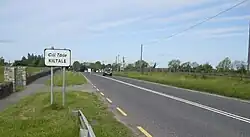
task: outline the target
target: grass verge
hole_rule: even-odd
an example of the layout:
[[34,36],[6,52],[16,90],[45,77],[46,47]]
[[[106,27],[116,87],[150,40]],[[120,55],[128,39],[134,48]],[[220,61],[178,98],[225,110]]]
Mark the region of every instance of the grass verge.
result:
[[129,137],[133,136],[132,132],[126,126],[119,122],[115,119],[113,114],[107,110],[107,107],[99,100],[97,96],[91,93],[87,93],[76,91],[66,92],[66,108],[61,107],[61,93],[59,92],[55,93],[55,99],[58,104],[50,106],[50,94],[43,92],[27,97],[22,100],[17,104],[8,108],[0,113],[0,135],[4,137],[70,137],[79,137],[79,126],[77,123],[77,118],[71,115],[72,110],[78,108],[76,109],[81,109],[84,114],[87,118],[89,122],[92,126],[95,133],[97,137]]
[[245,79],[241,80],[239,78],[219,77],[212,77],[202,76],[188,75],[169,73],[151,73],[143,74],[143,75],[137,72],[123,72],[119,73],[114,73],[115,75],[120,76],[126,77],[143,80],[159,83],[179,87],[190,89],[198,90],[203,92],[207,92],[215,94],[243,99],[250,99],[250,81]]
[[27,72],[29,75],[33,75],[40,72],[45,70],[49,70],[49,68],[43,67],[27,67]]
[[[66,71],[66,83],[67,87],[69,85],[79,85],[87,83],[87,81],[83,75],[81,73],[77,72]],[[62,86],[63,82],[63,80],[62,73],[56,73],[56,75],[54,77],[54,85],[57,86]],[[50,79],[45,83],[48,85],[50,85],[51,80]]]

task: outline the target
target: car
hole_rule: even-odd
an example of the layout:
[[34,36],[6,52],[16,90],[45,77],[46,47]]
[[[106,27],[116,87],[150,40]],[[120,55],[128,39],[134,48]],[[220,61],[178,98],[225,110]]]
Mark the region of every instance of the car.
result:
[[108,76],[106,75],[111,76],[112,76],[112,69],[110,68],[105,68],[103,72],[103,76]]

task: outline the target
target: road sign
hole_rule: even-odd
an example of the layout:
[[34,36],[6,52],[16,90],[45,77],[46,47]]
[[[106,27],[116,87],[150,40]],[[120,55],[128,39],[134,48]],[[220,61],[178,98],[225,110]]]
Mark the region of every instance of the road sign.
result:
[[71,65],[71,50],[67,49],[45,49],[44,52],[45,64],[46,66],[55,67],[67,67]]
[[62,104],[64,107],[65,103],[65,70],[66,72],[65,67],[69,67],[71,64],[71,50],[67,49],[54,49],[54,47],[50,48],[48,48],[44,50],[45,65],[51,67],[51,105],[52,105],[54,100],[53,89],[53,85],[54,81],[53,77],[54,72],[53,71],[53,67],[63,67],[63,79],[62,96]]

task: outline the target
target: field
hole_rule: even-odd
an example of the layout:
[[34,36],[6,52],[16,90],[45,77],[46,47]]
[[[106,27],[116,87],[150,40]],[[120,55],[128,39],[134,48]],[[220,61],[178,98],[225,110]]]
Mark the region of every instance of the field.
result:
[[49,70],[49,68],[43,67],[45,68],[39,67],[27,67],[27,71],[28,75],[32,75],[40,72],[45,70]]
[[[67,86],[72,85],[79,85],[87,83],[87,81],[81,73],[76,72],[66,71],[66,84]],[[62,72],[60,70],[60,72],[55,74],[54,79],[54,85],[57,86],[62,86],[63,82]],[[50,81],[51,82],[49,79],[46,83],[48,85],[50,85]]]
[[192,89],[215,94],[244,99],[250,99],[250,80],[248,79],[243,79],[235,77],[222,77],[198,75],[193,75],[173,73],[169,73],[155,72],[144,74],[143,75],[137,72],[121,72],[119,73],[115,73],[115,75],[133,78],[143,80],[159,83],[179,87],[190,89]]
[[97,137],[132,137],[132,132],[128,128],[116,120],[111,112],[108,111],[106,106],[99,100],[97,96],[91,93],[87,93],[78,91],[71,91],[66,93],[66,108],[61,107],[61,93],[59,92],[56,93],[56,100],[58,104],[50,106],[50,93],[42,92],[25,98],[15,105],[10,107],[4,111],[0,113],[0,132],[1,136],[6,137],[71,137],[79,137],[79,126],[77,122],[77,117],[72,116],[72,110],[76,109],[81,109],[84,114],[87,118],[89,122],[92,126],[95,133]]

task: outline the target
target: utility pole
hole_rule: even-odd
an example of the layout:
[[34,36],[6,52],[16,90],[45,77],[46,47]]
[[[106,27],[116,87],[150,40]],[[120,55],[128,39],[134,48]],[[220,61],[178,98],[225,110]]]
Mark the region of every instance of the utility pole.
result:
[[125,57],[123,55],[122,62],[122,69],[124,72],[125,68]]
[[250,73],[250,69],[249,71],[250,67],[250,21],[249,23],[249,30],[248,37],[249,35],[248,44],[248,63],[247,70],[248,68],[248,73]]
[[115,62],[117,68],[117,55],[116,57],[116,61]]
[[117,70],[119,73],[119,57],[120,55],[118,53],[118,59]]
[[140,69],[142,75],[143,73],[143,64],[142,60],[143,56],[143,45],[141,43],[141,50],[140,63]]

